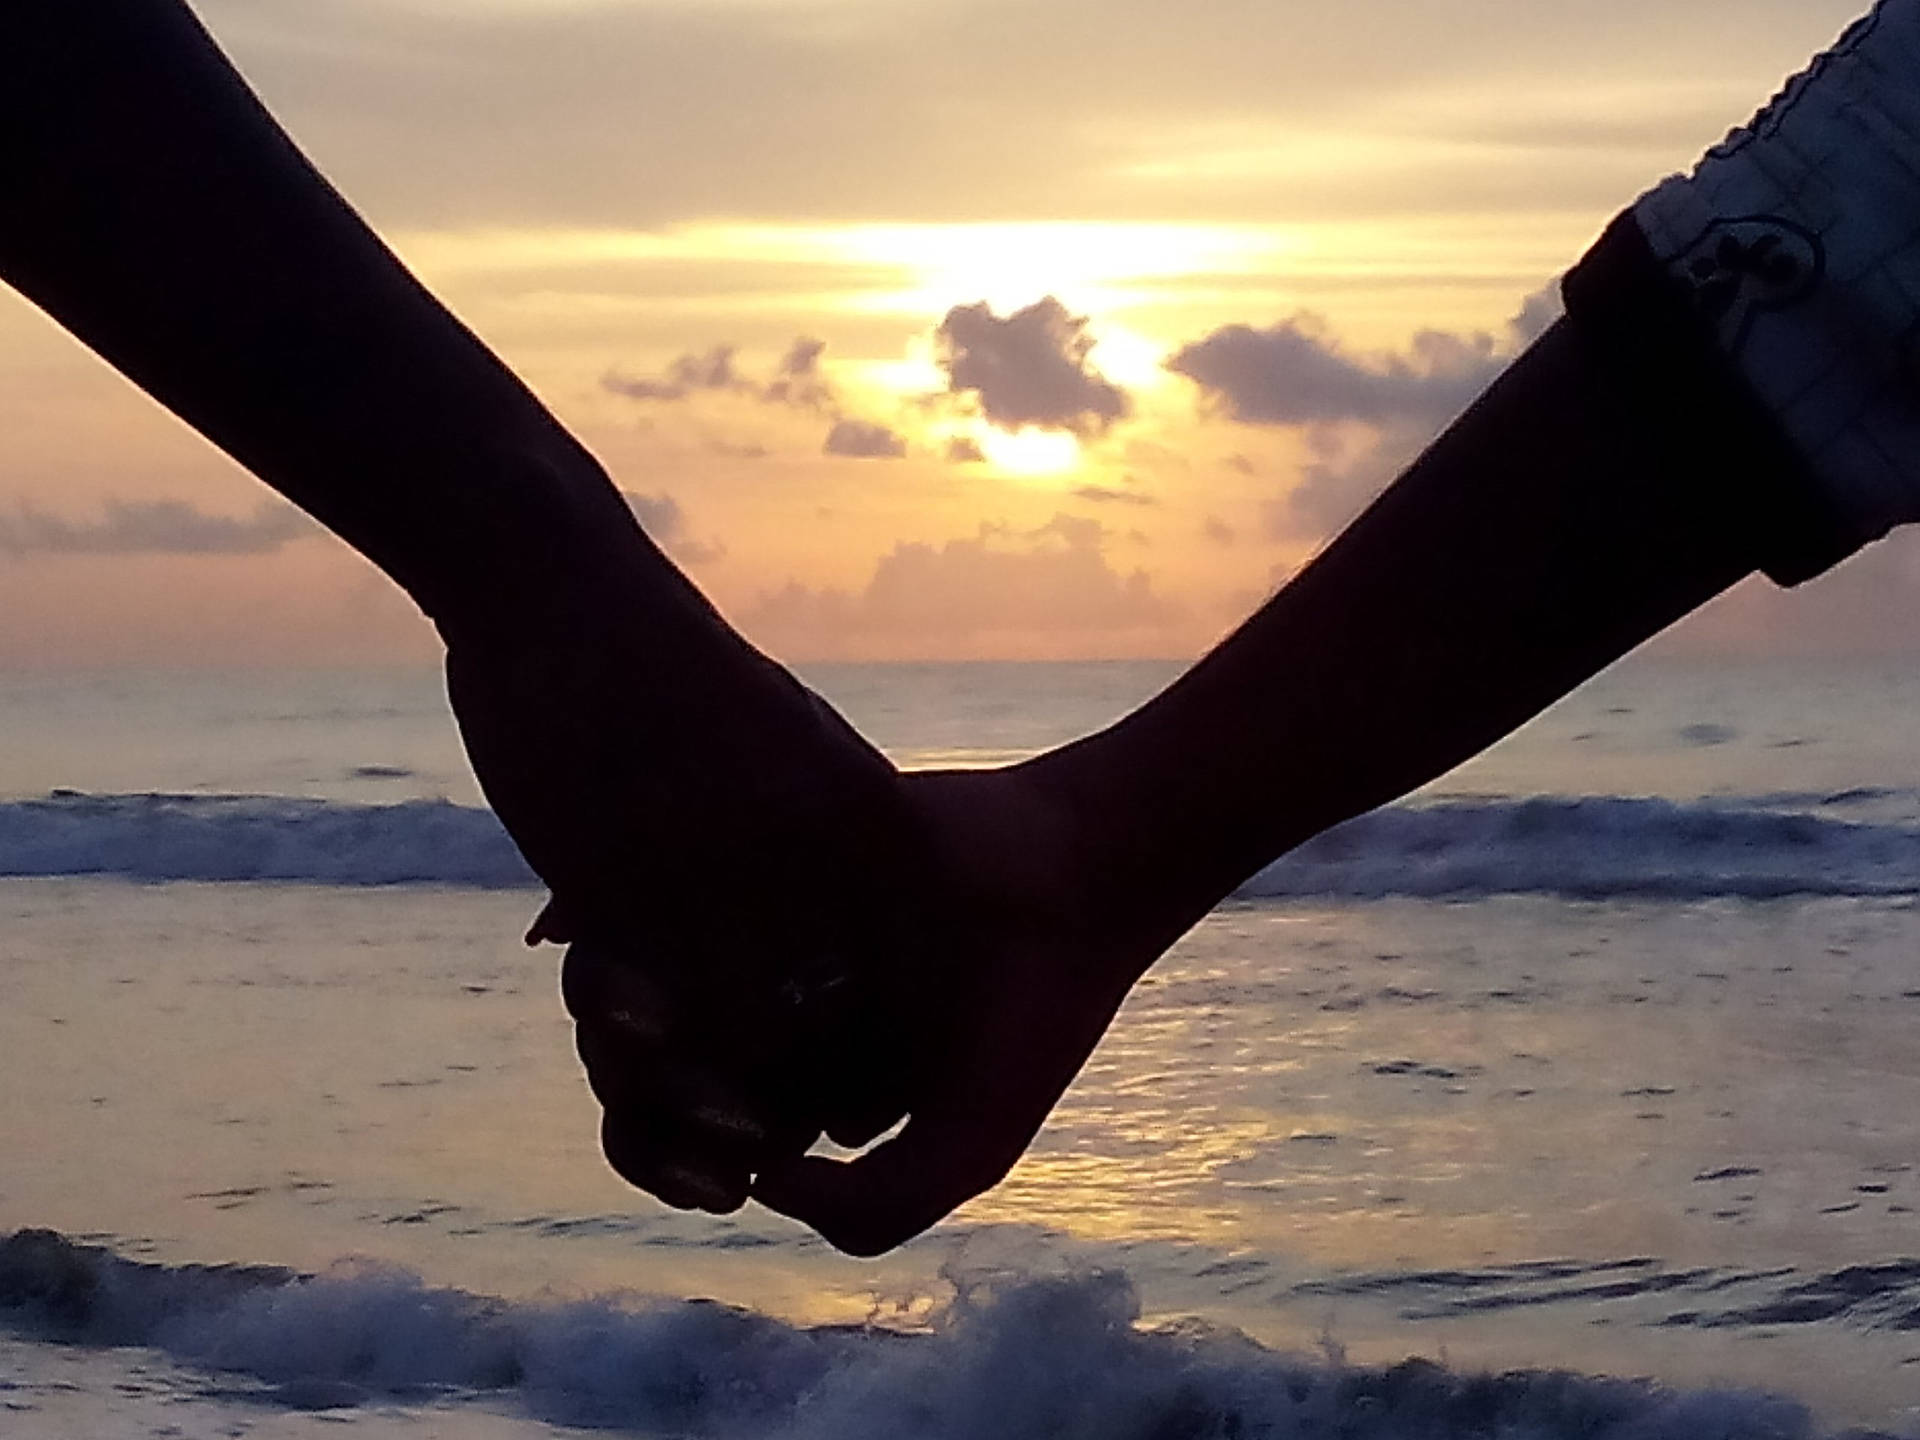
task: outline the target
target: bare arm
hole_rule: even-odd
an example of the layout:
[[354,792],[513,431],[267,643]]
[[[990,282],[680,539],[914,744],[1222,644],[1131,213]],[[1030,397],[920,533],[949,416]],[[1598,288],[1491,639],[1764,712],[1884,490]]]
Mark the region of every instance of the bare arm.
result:
[[1561,320],[1372,506],[1252,619],[1164,694],[1114,728],[1038,765],[1093,821],[1100,865],[1144,888],[1163,925],[1183,927],[1261,867],[1323,829],[1407,793],[1471,757],[1661,630],[1748,574],[1777,552],[1799,492],[1787,450],[1678,312],[1620,329]]
[[1132,984],[1177,937],[1257,869],[1319,831],[1413,789],[1482,749],[1620,656],[1768,560],[1794,514],[1796,477],[1775,436],[1681,312],[1650,291],[1648,313],[1552,329],[1349,529],[1231,638],[1151,704],[1101,734],[1007,772],[911,777],[958,875],[973,877],[961,970],[927,982],[906,1019],[945,1047],[941,1070],[900,1136],[850,1164],[812,1157],[764,1176],[755,1193],[859,1254],[890,1249],[1001,1179],[1090,1053]]
[[[163,404],[373,559],[446,627],[509,599],[520,606],[579,564],[584,540],[634,527],[601,471],[508,370],[411,277],[279,129],[184,5],[172,0],[28,0],[0,17],[0,273]],[[675,586],[664,564],[655,578],[664,599]]]
[[536,870],[560,893],[571,934],[616,932],[657,981],[629,1019],[663,1025],[676,986],[712,985],[731,1001],[726,1025],[677,1029],[673,1076],[623,1088],[606,1126],[608,1154],[630,1179],[682,1204],[733,1208],[766,1147],[806,1147],[823,1119],[779,1104],[716,1111],[712,1070],[758,1044],[782,984],[890,944],[884,897],[914,850],[894,769],[787,674],[744,642],[646,538],[598,464],[482,344],[417,283],[280,130],[180,0],[23,0],[0,9],[0,274],[172,411],[373,560],[412,594],[449,642],[449,691],[485,792]]

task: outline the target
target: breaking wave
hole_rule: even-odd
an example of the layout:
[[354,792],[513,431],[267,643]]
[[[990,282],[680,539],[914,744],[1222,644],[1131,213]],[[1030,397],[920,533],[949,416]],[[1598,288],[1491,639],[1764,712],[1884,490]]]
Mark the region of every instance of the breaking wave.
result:
[[291,882],[348,886],[438,885],[489,888],[533,886],[535,879],[491,811],[434,799],[367,805],[274,796],[106,795],[57,792],[43,799],[0,803],[0,876],[111,876],[142,881]]
[[1133,1286],[1120,1272],[954,1281],[954,1294],[909,1333],[868,1326],[805,1328],[712,1302],[626,1296],[567,1302],[511,1302],[428,1286],[404,1270],[345,1264],[313,1277],[269,1267],[166,1266],[130,1260],[48,1231],[22,1231],[0,1241],[0,1326],[28,1339],[79,1346],[147,1346],[190,1368],[226,1377],[237,1396],[298,1408],[505,1399],[546,1422],[691,1437],[763,1437],[768,1440],[1291,1440],[1337,1435],[1352,1440],[1459,1440],[1489,1436],[1542,1440],[1803,1440],[1815,1433],[1806,1410],[1791,1401],[1746,1393],[1670,1390],[1648,1383],[1543,1371],[1471,1376],[1419,1359],[1381,1370],[1347,1365],[1340,1356],[1292,1357],[1199,1324],[1143,1329]]
[[[1463,800],[1389,807],[1318,836],[1247,883],[1242,898],[1473,898],[1505,894],[1538,894],[1585,899],[1920,895],[1920,822],[1858,818],[1859,795],[1826,797],[1773,796],[1751,801],[1589,797]],[[43,799],[0,803],[0,876],[111,876],[143,881],[288,882],[351,886],[434,885],[491,888],[530,887],[535,879],[490,811],[431,799],[373,806],[271,796],[99,795],[58,792]]]
[[[1646,898],[1686,900],[1719,897],[1762,899],[1797,895],[1896,896],[1920,894],[1920,825],[1844,819],[1844,814],[1720,800],[1684,802],[1647,798],[1545,796],[1388,807],[1326,832],[1272,865],[1242,888],[1242,896],[1369,898],[1400,896],[1467,899],[1502,894],[1540,894],[1579,899]],[[1852,796],[1838,796],[1821,803],[1828,812],[1844,812]]]

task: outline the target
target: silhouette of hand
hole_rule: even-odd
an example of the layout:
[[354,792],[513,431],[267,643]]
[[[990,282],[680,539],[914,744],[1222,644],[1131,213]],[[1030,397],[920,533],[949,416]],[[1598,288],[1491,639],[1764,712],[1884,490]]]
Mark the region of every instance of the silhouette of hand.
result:
[[936,967],[920,971],[887,995],[888,1015],[864,1040],[870,1055],[890,1044],[913,1055],[896,1099],[910,1117],[901,1132],[850,1161],[811,1155],[760,1173],[752,1192],[762,1203],[809,1225],[839,1249],[860,1256],[876,1256],[912,1238],[1007,1176],[1102,1037],[1131,987],[1164,947],[1156,931],[1120,921],[1097,893],[1097,877],[1085,874],[1075,815],[1049,783],[1044,761],[1005,770],[911,774],[904,779],[926,833],[942,913],[922,917],[944,939]]
[[849,1137],[865,1129],[845,1112],[825,1032],[855,1021],[849,978],[903,971],[900,922],[915,879],[929,870],[913,854],[920,835],[897,770],[807,689],[749,647],[699,602],[671,608],[654,592],[641,607],[608,601],[561,617],[449,637],[448,688],[468,751],[490,802],[557,899],[536,925],[536,937],[576,941],[562,977],[589,1075],[606,1111],[602,1140],[609,1160],[624,1177],[674,1205],[726,1211],[745,1201],[750,1174],[802,1152],[824,1128]]
[[[898,842],[918,873],[883,878],[850,870],[837,878],[844,933],[873,930],[846,954],[862,958],[825,990],[796,986],[789,1006],[741,1026],[739,998],[710,989],[664,988],[617,943],[576,942],[567,958],[567,991],[591,1082],[607,1110],[608,1155],[623,1173],[671,1202],[676,1191],[644,1153],[660,1134],[621,1118],[631,1109],[646,1115],[664,1094],[684,1114],[737,1117],[725,1201],[737,1204],[741,1173],[751,1173],[756,1199],[813,1227],[838,1249],[864,1257],[883,1253],[924,1230],[1007,1175],[1091,1052],[1157,945],[1104,933],[1078,863],[1069,811],[1044,782],[1044,765],[1005,770],[907,775],[900,784],[908,802]],[[843,1146],[866,1144],[908,1116],[901,1132],[850,1162],[802,1154],[822,1130]]]

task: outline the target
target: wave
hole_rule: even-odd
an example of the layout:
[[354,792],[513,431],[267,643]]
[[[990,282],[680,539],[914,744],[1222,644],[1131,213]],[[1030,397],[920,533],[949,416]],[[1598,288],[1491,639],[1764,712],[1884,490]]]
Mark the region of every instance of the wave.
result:
[[[1920,894],[1920,824],[1859,818],[1857,795],[1682,802],[1613,797],[1458,800],[1387,807],[1316,837],[1251,880],[1239,891],[1242,899],[1424,897],[1470,899],[1503,894],[1538,894],[1569,898],[1758,899],[1799,895],[1906,896]],[[109,876],[143,881],[290,882],[345,886],[432,885],[489,888],[532,887],[535,879],[490,811],[430,799],[375,805],[269,796],[101,795],[58,792],[43,799],[0,803],[0,877]]]
[[345,886],[435,885],[513,889],[538,883],[492,812],[436,799],[371,805],[285,797],[54,793],[42,799],[0,803],[0,875],[13,877],[104,876],[144,881],[291,882]]
[[[1591,797],[1530,797],[1391,806],[1325,832],[1265,870],[1241,888],[1243,898],[1381,898],[1391,896],[1469,899],[1502,894],[1537,894],[1576,899],[1644,898],[1684,900],[1723,897],[1761,899],[1800,895],[1901,896],[1920,894],[1920,825],[1851,819],[1756,801]],[[1844,810],[1848,797],[1829,797],[1824,807]]]
[[762,1436],[768,1440],[1223,1440],[1228,1437],[1462,1440],[1493,1435],[1559,1440],[1806,1440],[1815,1433],[1806,1410],[1790,1400],[1728,1391],[1676,1392],[1645,1382],[1537,1371],[1468,1375],[1419,1359],[1381,1370],[1271,1351],[1238,1334],[1193,1323],[1143,1329],[1135,1289],[1121,1272],[1006,1278],[950,1276],[954,1293],[910,1333],[873,1326],[804,1327],[713,1302],[622,1296],[567,1302],[512,1302],[429,1286],[405,1270],[349,1263],[310,1277],[267,1266],[170,1266],[134,1261],[49,1231],[27,1230],[0,1241],[0,1324],[25,1338],[76,1345],[149,1347],[186,1366],[231,1378],[235,1395],[262,1403],[329,1408],[406,1399],[511,1401],[547,1422],[694,1437]]

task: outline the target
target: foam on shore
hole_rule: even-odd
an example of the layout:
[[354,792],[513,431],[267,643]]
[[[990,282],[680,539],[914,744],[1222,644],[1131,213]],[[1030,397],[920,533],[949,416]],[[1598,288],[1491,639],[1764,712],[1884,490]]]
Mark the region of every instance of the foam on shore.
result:
[[140,1262],[46,1231],[22,1231],[0,1241],[0,1324],[27,1338],[81,1346],[142,1346],[229,1381],[254,1402],[311,1409],[413,1401],[509,1400],[540,1420],[653,1434],[803,1440],[1294,1440],[1337,1435],[1352,1440],[1461,1440],[1488,1435],[1530,1440],[1806,1440],[1815,1434],[1805,1409],[1787,1400],[1732,1392],[1677,1392],[1640,1382],[1540,1371],[1468,1376],[1419,1359],[1383,1370],[1347,1366],[1338,1356],[1290,1357],[1201,1325],[1142,1329],[1133,1285],[1118,1271],[967,1282],[913,1334],[872,1327],[801,1328],[762,1314],[708,1302],[629,1296],[546,1303],[510,1302],[429,1286],[401,1269],[347,1263],[314,1277],[263,1266],[169,1266]]

